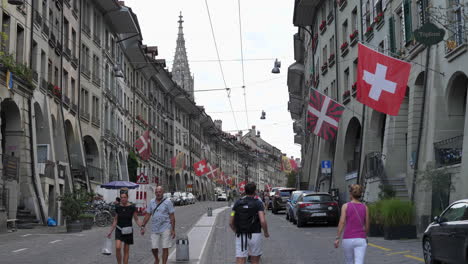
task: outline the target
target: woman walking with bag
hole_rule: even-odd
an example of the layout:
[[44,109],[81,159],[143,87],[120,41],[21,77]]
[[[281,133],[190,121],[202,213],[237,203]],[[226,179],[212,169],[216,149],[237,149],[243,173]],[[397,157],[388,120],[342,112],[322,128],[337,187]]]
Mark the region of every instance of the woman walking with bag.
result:
[[355,184],[349,186],[349,190],[351,201],[343,205],[341,211],[341,215],[335,242],[334,241],[335,248],[338,248],[340,243],[340,237],[344,228],[344,232],[342,242],[342,246],[344,250],[345,264],[363,264],[367,246],[367,235],[369,228],[369,216],[367,206],[363,204],[359,201],[362,195],[362,186]]
[[115,210],[116,214],[110,231],[107,237],[110,238],[115,229],[116,253],[117,263],[120,264],[122,263],[122,257],[121,253],[122,243],[124,243],[124,250],[123,263],[128,264],[129,256],[129,248],[133,243],[133,237],[132,216],[134,219],[138,226],[141,227],[141,224],[139,220],[137,215],[137,211],[135,205],[128,202],[128,189],[125,188],[120,190],[120,204],[116,205],[116,209]]

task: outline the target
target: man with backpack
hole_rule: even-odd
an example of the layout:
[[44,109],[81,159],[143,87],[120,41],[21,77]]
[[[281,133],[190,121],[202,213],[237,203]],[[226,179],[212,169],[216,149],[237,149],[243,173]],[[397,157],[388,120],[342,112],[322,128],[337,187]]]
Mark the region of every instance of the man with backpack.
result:
[[260,200],[255,198],[256,186],[253,182],[245,185],[245,192],[246,196],[237,201],[234,205],[231,213],[230,222],[230,226],[236,235],[236,264],[242,264],[246,263],[246,258],[251,255],[251,262],[254,264],[258,264],[262,253],[262,243],[263,241],[261,231],[263,229],[265,238],[269,237],[268,229],[264,211],[264,205]]

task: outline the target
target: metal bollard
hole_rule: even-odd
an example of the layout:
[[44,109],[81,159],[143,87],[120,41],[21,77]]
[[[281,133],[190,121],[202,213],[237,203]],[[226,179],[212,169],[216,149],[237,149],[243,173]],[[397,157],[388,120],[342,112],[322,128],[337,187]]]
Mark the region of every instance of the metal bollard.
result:
[[189,243],[188,236],[185,235],[178,238],[177,237],[176,244],[176,261],[189,261]]
[[211,217],[212,215],[212,209],[213,208],[209,207],[207,209],[207,216]]

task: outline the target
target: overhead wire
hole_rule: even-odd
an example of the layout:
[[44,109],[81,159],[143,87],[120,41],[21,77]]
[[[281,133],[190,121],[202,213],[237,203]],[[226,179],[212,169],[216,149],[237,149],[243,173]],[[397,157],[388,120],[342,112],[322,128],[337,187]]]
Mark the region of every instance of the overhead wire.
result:
[[211,15],[209,9],[208,2],[209,1],[205,0],[205,3],[209,20],[211,31],[214,43],[220,69],[225,88],[226,90],[227,96],[230,106],[236,127],[237,129],[238,127],[238,126],[235,114],[233,110],[232,102],[231,99],[230,94],[230,90],[227,86],[222,65],[219,54],[219,52],[215,36],[214,31],[213,24],[211,19]]
[[242,87],[244,91],[243,95],[244,99],[245,112],[246,116],[247,126],[250,127],[248,113],[247,108],[247,104],[245,78],[244,64],[243,47],[242,30],[241,7],[240,0],[238,0],[238,7],[239,25],[240,45],[241,58],[242,78]]

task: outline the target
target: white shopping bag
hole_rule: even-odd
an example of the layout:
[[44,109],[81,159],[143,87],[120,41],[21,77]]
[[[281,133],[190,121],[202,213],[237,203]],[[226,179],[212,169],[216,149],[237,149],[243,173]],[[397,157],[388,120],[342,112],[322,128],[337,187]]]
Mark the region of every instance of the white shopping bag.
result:
[[106,238],[104,242],[104,245],[102,249],[102,254],[107,255],[111,255],[112,251],[112,239],[108,238]]

